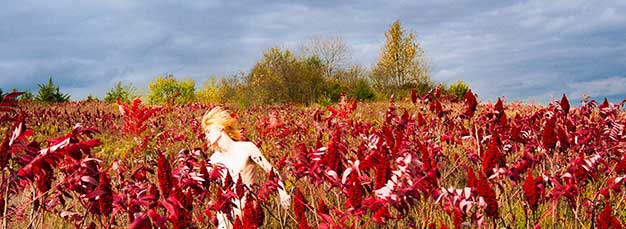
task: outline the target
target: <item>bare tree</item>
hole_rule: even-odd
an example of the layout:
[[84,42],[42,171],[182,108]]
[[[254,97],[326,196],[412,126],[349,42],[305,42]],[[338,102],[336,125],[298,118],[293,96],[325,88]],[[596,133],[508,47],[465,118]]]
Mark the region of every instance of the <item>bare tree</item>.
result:
[[348,63],[349,59],[348,54],[348,47],[345,41],[341,37],[337,36],[333,36],[326,38],[320,35],[312,37],[306,44],[301,47],[302,52],[306,56],[317,56],[320,60],[324,68],[324,76],[328,78],[333,77],[335,73],[339,70],[344,68]]

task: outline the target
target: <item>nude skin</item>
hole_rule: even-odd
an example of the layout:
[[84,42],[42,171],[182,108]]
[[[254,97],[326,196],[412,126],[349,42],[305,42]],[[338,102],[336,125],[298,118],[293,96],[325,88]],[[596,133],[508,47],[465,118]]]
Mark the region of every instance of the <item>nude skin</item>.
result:
[[[213,148],[214,152],[210,158],[210,162],[214,164],[220,164],[228,169],[229,173],[234,181],[238,180],[240,175],[244,184],[249,186],[253,183],[252,180],[254,173],[255,166],[258,165],[266,172],[274,171],[278,175],[269,162],[261,153],[257,146],[253,142],[236,141],[230,138],[225,132],[221,126],[217,125],[212,125],[206,128],[206,139]],[[289,194],[285,190],[282,180],[278,180],[279,188],[280,201],[283,208],[288,209],[291,201]],[[219,223],[218,228],[229,228],[233,226],[224,218],[218,217]],[[242,206],[245,201],[244,199],[236,201],[237,209],[234,209],[234,216],[241,214],[241,208],[238,206]]]

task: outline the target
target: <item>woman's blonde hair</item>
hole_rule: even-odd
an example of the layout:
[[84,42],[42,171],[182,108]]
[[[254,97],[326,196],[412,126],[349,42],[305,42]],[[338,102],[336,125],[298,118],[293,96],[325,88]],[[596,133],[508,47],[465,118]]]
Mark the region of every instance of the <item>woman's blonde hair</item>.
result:
[[202,127],[205,132],[210,125],[218,125],[222,126],[227,135],[232,139],[236,141],[240,141],[240,133],[237,127],[237,121],[235,118],[231,117],[229,112],[225,110],[218,106],[212,109],[205,114],[202,119]]

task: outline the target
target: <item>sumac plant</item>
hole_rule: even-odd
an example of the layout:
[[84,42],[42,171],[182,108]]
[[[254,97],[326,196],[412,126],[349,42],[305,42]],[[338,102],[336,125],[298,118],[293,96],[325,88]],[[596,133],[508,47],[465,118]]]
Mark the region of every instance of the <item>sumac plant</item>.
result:
[[[205,144],[199,118],[213,105],[193,104],[158,107],[143,104],[139,99],[113,107],[99,102],[46,104],[15,101],[19,93],[6,94],[0,103],[1,127],[0,164],[2,171],[0,186],[0,211],[3,228],[50,227],[106,228],[216,228],[219,214],[225,213],[234,228],[380,228],[472,228],[515,227],[623,228],[626,220],[626,113],[623,109],[624,102],[617,104],[584,99],[578,104],[571,104],[566,96],[545,106],[506,102],[500,98],[494,103],[481,103],[472,91],[468,90],[461,101],[443,96],[439,88],[424,95],[412,93],[409,100],[363,103],[344,98],[338,104],[325,107],[300,107],[293,105],[269,105],[228,108],[239,122],[243,139],[256,143],[276,169],[268,174],[259,170],[256,184],[245,186],[240,179],[232,179],[225,167],[209,160],[212,149]],[[276,196],[280,176],[293,200],[290,210],[282,210]],[[245,204],[235,203],[244,197]]]

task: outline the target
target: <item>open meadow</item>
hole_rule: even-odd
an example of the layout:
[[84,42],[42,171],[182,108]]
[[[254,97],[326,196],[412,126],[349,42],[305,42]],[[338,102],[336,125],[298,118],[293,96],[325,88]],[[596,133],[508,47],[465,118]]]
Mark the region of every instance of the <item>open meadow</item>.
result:
[[362,103],[344,99],[340,103],[326,107],[289,105],[225,106],[239,122],[243,139],[254,142],[277,170],[292,198],[291,207],[286,211],[280,207],[277,195],[277,175],[257,176],[257,183],[249,190],[236,180],[219,181],[223,174],[208,171],[212,165],[208,159],[212,151],[206,144],[200,124],[202,115],[216,105],[204,104],[149,106],[136,99],[130,103],[72,102],[49,104],[15,101],[9,93],[2,102],[2,141],[0,159],[2,170],[0,210],[3,228],[53,228],[68,227],[93,228],[215,228],[217,211],[232,208],[231,200],[246,194],[247,199],[241,218],[233,219],[235,228],[253,228],[261,224],[266,228],[389,228],[409,227],[424,228],[529,227],[620,228],[626,217],[626,138],[624,131],[626,116],[621,104],[585,100],[571,103],[565,97],[546,106],[515,103],[478,103],[470,90],[462,101],[454,101],[435,92],[424,96],[398,101]]

